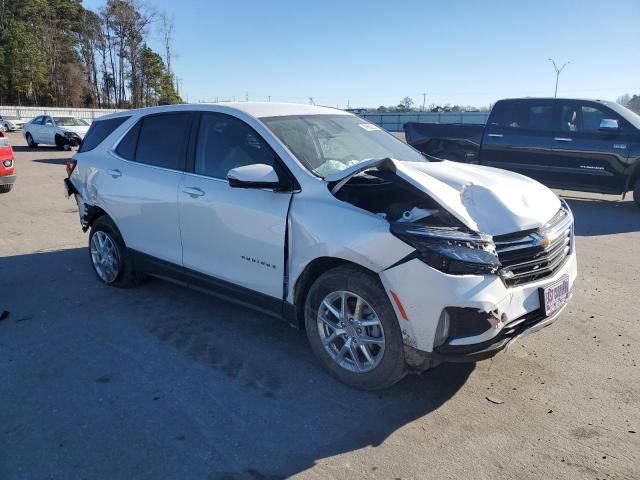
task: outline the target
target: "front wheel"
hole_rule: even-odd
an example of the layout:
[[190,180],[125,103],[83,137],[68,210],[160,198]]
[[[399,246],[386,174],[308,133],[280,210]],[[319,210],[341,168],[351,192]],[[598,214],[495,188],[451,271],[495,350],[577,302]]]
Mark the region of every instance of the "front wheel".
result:
[[635,181],[633,185],[633,198],[637,206],[640,208],[640,175]]
[[127,288],[135,286],[139,283],[131,257],[117,228],[110,218],[105,215],[100,217],[93,223],[89,239],[89,250],[91,262],[94,270],[100,281],[111,286]]
[[396,315],[377,276],[363,269],[350,265],[335,268],[320,276],[311,287],[305,303],[305,327],[313,351],[322,364],[341,381],[356,388],[367,390],[377,390],[391,386],[402,378],[406,372],[402,338]]
[[29,148],[35,148],[39,145],[38,144],[34,142],[32,135],[29,133],[27,133],[25,137]]

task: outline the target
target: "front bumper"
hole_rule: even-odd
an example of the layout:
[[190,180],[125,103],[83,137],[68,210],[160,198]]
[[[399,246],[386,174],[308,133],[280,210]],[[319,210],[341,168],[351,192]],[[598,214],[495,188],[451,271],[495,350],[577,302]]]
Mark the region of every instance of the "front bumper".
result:
[[7,185],[14,184],[16,180],[16,174],[9,174],[11,175],[0,176],[0,185]]
[[[402,306],[402,312],[391,293],[389,297],[396,312],[405,344],[412,352],[412,357],[420,356],[437,361],[476,361],[491,357],[521,336],[543,328],[553,322],[567,305],[547,317],[541,304],[540,289],[556,282],[566,275],[572,289],[577,275],[575,249],[552,275],[543,279],[513,287],[507,287],[499,277],[494,275],[449,275],[434,269],[417,259],[405,263],[381,272],[380,277],[387,292],[393,292]],[[450,338],[441,345],[434,345],[438,324],[444,311],[452,308],[473,312],[478,312],[491,320],[490,328],[464,338]]]

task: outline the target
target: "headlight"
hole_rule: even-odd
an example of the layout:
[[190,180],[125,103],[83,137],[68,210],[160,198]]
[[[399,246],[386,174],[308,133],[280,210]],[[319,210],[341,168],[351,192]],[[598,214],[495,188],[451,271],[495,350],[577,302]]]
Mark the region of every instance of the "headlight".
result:
[[498,271],[500,264],[492,237],[481,233],[468,232],[456,227],[436,226],[430,226],[402,223],[392,223],[390,232],[416,249],[415,256],[432,267],[449,274],[493,274]]

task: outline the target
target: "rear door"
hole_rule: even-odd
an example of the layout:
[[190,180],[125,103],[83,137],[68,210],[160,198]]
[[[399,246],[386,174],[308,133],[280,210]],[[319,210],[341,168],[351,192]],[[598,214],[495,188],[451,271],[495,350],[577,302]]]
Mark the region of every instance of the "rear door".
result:
[[480,159],[481,164],[514,171],[544,182],[548,179],[547,168],[552,161],[552,133],[557,116],[553,100],[509,100],[496,103],[490,119],[490,123],[486,126],[481,150]]
[[99,189],[106,210],[114,219],[123,236],[127,247],[147,255],[178,265],[182,264],[182,250],[180,238],[177,199],[178,187],[184,171],[188,140],[193,116],[192,112],[172,112],[145,116],[132,127],[113,151],[101,174]]
[[255,301],[265,300],[264,308],[270,309],[274,305],[279,306],[283,295],[284,261],[286,222],[291,192],[279,192],[267,189],[232,188],[227,179],[227,173],[232,168],[253,164],[266,164],[274,166],[280,177],[290,174],[280,164],[274,152],[263,138],[245,122],[231,115],[213,112],[203,112],[200,117],[191,172],[185,173],[178,193],[183,251],[183,264],[187,269],[206,275],[209,282],[215,282],[221,289],[231,284],[264,294]]
[[[601,103],[575,100],[562,101],[560,128],[553,137],[554,166],[552,170],[554,174],[551,184],[559,187],[589,191],[619,193],[623,191],[627,177],[626,170],[628,151],[627,144],[631,141],[629,137],[632,127],[619,115]],[[620,130],[616,132],[600,131],[600,122],[604,119],[617,120]]]

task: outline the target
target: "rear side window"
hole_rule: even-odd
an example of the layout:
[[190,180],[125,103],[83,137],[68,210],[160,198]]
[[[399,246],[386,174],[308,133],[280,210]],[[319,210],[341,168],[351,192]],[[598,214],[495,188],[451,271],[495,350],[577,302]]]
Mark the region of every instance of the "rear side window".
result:
[[137,162],[169,169],[180,170],[184,168],[189,133],[192,116],[190,112],[179,113],[168,113],[149,116],[142,119],[136,147],[134,160]]
[[131,117],[129,116],[124,116],[102,120],[95,120],[90,127],[78,151],[80,153],[89,151],[95,148],[118,127],[125,121]]
[[553,130],[553,105],[549,103],[521,102],[503,102],[496,105],[497,109],[491,123],[495,125],[511,128],[533,130]]
[[129,131],[121,141],[116,149],[116,153],[122,157],[128,160],[134,160],[137,143],[142,121],[140,121],[133,127]]

